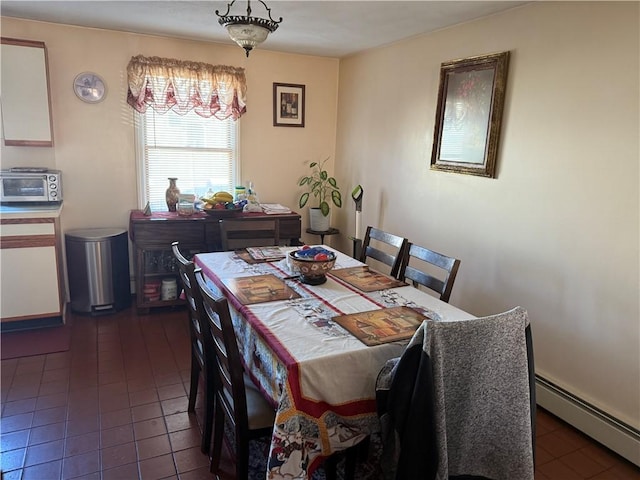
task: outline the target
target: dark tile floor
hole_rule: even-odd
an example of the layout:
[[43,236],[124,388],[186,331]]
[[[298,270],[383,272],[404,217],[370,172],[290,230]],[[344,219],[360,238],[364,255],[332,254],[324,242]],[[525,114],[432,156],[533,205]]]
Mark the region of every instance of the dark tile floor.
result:
[[[184,311],[155,311],[149,315],[138,316],[134,308],[112,315],[97,317],[71,315],[72,332],[71,349],[66,352],[4,360],[1,364],[1,402],[2,410],[0,446],[1,462],[5,480],[47,480],[79,478],[101,480],[210,479],[206,456],[200,452],[199,408],[196,415],[186,414],[189,374],[189,335]],[[543,410],[538,410],[537,480],[618,480],[640,479],[640,470]],[[232,468],[227,460],[225,472]]]

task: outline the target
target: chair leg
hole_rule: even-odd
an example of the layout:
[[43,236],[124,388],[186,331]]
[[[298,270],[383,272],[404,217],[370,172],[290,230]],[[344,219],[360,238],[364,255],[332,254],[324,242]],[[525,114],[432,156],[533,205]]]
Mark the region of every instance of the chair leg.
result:
[[344,480],[354,480],[355,478],[356,465],[360,451],[360,444],[359,444],[346,450],[345,455],[345,465]]
[[200,373],[200,365],[192,352],[191,363],[190,382],[190,386],[188,408],[188,412],[194,412],[198,388],[199,379]]
[[337,458],[337,454],[334,453],[328,457],[324,460],[324,464],[325,476],[326,480],[337,480],[337,464],[338,460]]
[[209,380],[205,375],[204,380],[205,386],[203,394],[204,396],[204,403],[205,407],[203,423],[201,449],[202,453],[208,454],[210,450],[213,425],[214,405],[214,391],[208,384]]
[[248,480],[249,458],[249,441],[245,438],[240,440],[240,434],[236,429],[236,480]]
[[344,480],[354,480],[358,460],[365,461],[368,454],[369,439],[368,437],[358,444],[351,447],[342,452],[332,454],[332,455],[325,459],[324,465],[326,480],[337,480],[337,473],[338,455],[345,456],[344,467]]
[[357,459],[361,462],[367,461],[371,441],[371,437],[368,436],[363,440],[355,447],[357,450]]
[[213,429],[211,443],[211,449],[210,472],[217,474],[219,470],[225,424],[225,417],[222,408],[218,406],[214,403],[214,414]]

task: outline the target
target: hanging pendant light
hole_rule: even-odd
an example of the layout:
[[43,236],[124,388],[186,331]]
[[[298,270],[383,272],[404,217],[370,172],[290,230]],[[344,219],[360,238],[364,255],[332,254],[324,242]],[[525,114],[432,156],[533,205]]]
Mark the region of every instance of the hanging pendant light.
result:
[[257,45],[263,42],[268,36],[268,34],[274,32],[282,21],[282,17],[276,22],[271,16],[271,10],[263,0],[257,0],[264,6],[267,11],[269,18],[251,17],[251,1],[247,0],[247,6],[246,15],[229,15],[231,8],[236,1],[234,0],[227,5],[227,11],[222,16],[217,9],[215,12],[219,19],[219,23],[226,28],[231,39],[244,49],[247,57],[252,49]]

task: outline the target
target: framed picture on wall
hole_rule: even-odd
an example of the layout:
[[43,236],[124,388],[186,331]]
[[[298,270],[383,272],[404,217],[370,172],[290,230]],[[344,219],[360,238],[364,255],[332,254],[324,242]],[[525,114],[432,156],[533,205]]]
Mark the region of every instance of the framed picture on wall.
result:
[[438,98],[436,113],[431,163],[432,169],[494,178],[506,87],[509,51],[447,62],[441,65]]
[[305,85],[281,83],[273,83],[273,126],[304,127],[305,121]]

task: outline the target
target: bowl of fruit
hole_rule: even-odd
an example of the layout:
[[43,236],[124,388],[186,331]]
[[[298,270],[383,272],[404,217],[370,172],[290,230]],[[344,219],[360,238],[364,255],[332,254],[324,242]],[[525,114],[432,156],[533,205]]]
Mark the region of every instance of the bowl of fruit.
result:
[[289,252],[289,264],[294,272],[299,273],[301,282],[312,285],[319,285],[326,282],[326,273],[330,271],[335,265],[336,257],[335,253],[322,247],[318,246],[312,247],[305,244],[301,249]]
[[203,204],[202,210],[211,216],[220,217],[232,216],[240,212],[242,212],[244,204],[240,202],[234,202],[231,194],[225,191],[222,191],[199,198]]

